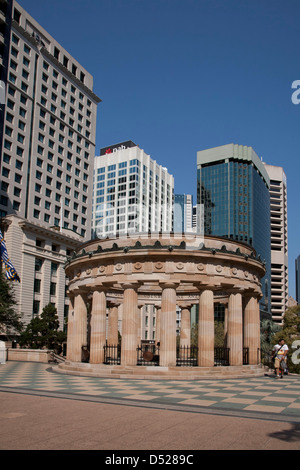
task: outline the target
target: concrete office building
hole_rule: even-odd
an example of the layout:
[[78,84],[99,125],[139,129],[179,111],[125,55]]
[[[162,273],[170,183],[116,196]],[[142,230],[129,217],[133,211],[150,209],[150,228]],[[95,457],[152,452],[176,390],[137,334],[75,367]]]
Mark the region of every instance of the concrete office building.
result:
[[192,195],[188,194],[175,194],[174,199],[174,232],[193,232],[193,199]]
[[232,144],[226,145],[197,152],[197,204],[204,204],[204,234],[224,237],[251,245],[266,265],[266,274],[262,280],[262,289],[263,297],[260,302],[261,315],[270,317],[271,252],[270,247],[270,198],[269,193],[270,179],[263,163],[251,147]]
[[289,297],[288,292],[288,239],[287,216],[287,183],[285,174],[283,168],[264,163],[270,179],[270,198],[271,220],[271,310],[273,320],[278,323],[282,323],[284,313],[288,306]]
[[[16,286],[16,295],[27,322],[34,314],[38,314],[49,300],[56,305],[61,320],[65,306],[65,277],[62,267],[67,255],[81,242],[90,239],[92,211],[92,186],[95,143],[97,104],[101,101],[93,92],[93,77],[40,25],[17,3],[17,2],[1,0],[0,5],[0,42],[2,56],[1,71],[1,93],[0,160],[0,216],[9,255],[21,279],[21,284]],[[56,274],[59,278],[59,286],[55,295],[49,294],[51,263],[53,272],[57,268]],[[51,246],[60,247],[57,252]],[[37,272],[38,262],[42,266]],[[39,283],[41,291],[37,292]]]
[[172,231],[173,225],[172,209],[174,193],[174,179],[165,168],[160,165],[141,149],[133,141],[128,141],[101,149],[100,156],[95,157],[94,173],[93,217],[92,228],[92,236],[100,238],[120,234],[163,231],[168,232]]
[[[93,93],[93,77],[17,3],[13,2],[10,21],[5,25],[6,35],[9,39],[8,47],[4,49],[4,60],[7,65],[6,97],[1,109],[3,120],[1,151],[0,217],[12,213],[43,226],[59,226],[73,230],[84,238],[90,238],[92,189],[93,163],[95,151],[96,113],[100,99]],[[2,6],[8,2],[1,2]]]

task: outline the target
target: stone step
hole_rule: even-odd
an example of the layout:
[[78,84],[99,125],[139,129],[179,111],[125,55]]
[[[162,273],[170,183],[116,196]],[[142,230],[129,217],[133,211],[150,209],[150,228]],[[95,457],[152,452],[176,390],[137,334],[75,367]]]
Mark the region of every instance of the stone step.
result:
[[160,380],[162,379],[169,380],[197,380],[213,378],[218,379],[252,377],[262,376],[266,374],[267,369],[259,365],[212,367],[170,367],[148,366],[131,366],[109,365],[81,363],[72,363],[67,361],[51,368],[57,372],[75,375],[99,377],[105,377]]

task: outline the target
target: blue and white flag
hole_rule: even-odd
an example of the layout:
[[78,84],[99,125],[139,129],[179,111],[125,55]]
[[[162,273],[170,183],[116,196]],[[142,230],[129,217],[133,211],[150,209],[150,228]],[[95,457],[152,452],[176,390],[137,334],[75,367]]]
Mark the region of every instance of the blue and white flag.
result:
[[20,282],[20,279],[8,256],[8,255],[3,235],[2,234],[1,229],[0,232],[0,258],[2,262],[2,264],[4,268],[6,278],[10,280],[16,280]]

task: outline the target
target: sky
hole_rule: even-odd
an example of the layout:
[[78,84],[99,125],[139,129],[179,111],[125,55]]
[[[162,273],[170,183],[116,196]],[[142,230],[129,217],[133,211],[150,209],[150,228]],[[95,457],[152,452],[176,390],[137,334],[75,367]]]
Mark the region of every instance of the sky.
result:
[[196,204],[197,151],[230,143],[251,146],[262,160],[269,164],[283,167],[287,178],[289,263],[289,295],[295,298],[295,258],[300,255],[300,224],[299,209],[300,189],[300,104],[292,103],[293,82],[300,79],[300,0],[84,0],[19,0],[19,4],[29,12],[94,78],[94,92],[103,100],[97,107],[96,155],[100,155],[100,148],[129,140],[134,142],[175,177],[175,193],[192,194]]

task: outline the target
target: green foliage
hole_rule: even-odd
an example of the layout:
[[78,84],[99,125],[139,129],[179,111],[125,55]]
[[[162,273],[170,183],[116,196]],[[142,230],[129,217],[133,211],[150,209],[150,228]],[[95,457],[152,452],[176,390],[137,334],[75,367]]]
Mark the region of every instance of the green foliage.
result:
[[[280,339],[284,339],[289,348],[288,359],[288,366],[289,372],[300,373],[300,364],[296,364],[292,353],[297,350],[292,348],[293,343],[300,340],[300,305],[297,306],[288,308],[285,313],[283,321],[282,329],[274,335],[272,341],[272,345],[277,344]],[[297,359],[300,360],[300,355],[298,355]],[[296,348],[299,349],[299,347]]]
[[27,347],[33,349],[47,349],[54,350],[58,355],[62,350],[62,344],[66,339],[66,335],[63,331],[58,331],[59,327],[59,321],[56,308],[51,303],[44,307],[44,308],[40,317],[33,318],[26,328],[24,332],[21,334],[19,343],[21,347]]
[[17,313],[15,309],[17,304],[13,287],[13,281],[7,280],[4,274],[0,268],[0,327],[3,332],[8,336],[12,334],[21,332],[23,328],[23,324],[21,320],[21,315]]
[[[215,347],[224,347],[225,337],[224,327],[224,323],[223,322],[215,321],[214,324],[214,329]],[[191,346],[193,347],[197,347],[198,345],[198,325],[195,323],[193,323],[191,329]]]
[[272,357],[272,349],[274,344],[274,336],[281,330],[281,326],[277,324],[272,320],[264,319],[261,323],[261,331],[260,338],[261,350],[261,354],[262,362],[266,365],[270,367],[272,366],[271,355]]

